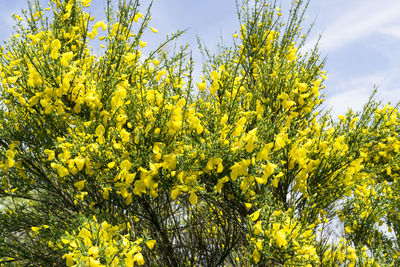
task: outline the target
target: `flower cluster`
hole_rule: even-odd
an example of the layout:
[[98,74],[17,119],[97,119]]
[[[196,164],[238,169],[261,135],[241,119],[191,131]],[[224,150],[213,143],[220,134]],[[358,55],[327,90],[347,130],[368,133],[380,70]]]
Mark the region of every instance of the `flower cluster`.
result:
[[60,246],[67,248],[70,252],[63,255],[63,257],[66,261],[67,266],[91,266],[95,267],[106,266],[119,266],[123,264],[126,266],[134,266],[135,262],[138,266],[144,265],[144,259],[141,252],[144,245],[151,251],[154,247],[157,240],[152,240],[144,241],[142,237],[133,242],[130,233],[123,235],[123,232],[129,225],[112,226],[105,221],[99,224],[94,216],[90,222],[84,222],[77,230],[73,230],[71,234],[67,232],[65,237],[61,239]]

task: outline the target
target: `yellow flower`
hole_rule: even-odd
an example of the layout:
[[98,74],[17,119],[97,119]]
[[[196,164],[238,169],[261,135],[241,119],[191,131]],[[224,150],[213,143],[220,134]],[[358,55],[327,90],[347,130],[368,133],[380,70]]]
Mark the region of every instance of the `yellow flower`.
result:
[[250,215],[251,220],[253,221],[257,221],[260,215],[260,211],[258,209],[257,211]]
[[172,170],[176,169],[177,162],[176,157],[177,156],[173,154],[169,154],[164,156],[164,161],[163,166],[167,169]]
[[103,198],[107,200],[109,199],[109,193],[111,190],[111,188],[107,187],[103,189]]
[[59,56],[59,54],[58,50],[53,49],[51,52],[50,56],[52,57],[50,58],[57,59]]
[[13,76],[15,77],[8,77],[7,80],[8,83],[12,84],[16,82],[18,78],[18,76]]
[[273,187],[277,188],[279,183],[279,178],[278,180],[277,176],[275,176],[271,184],[272,184]]
[[221,124],[225,125],[224,124],[228,121],[228,116],[229,115],[225,114],[221,117]]
[[103,125],[99,125],[96,129],[95,132],[97,136],[103,135],[105,133],[105,129]]
[[66,265],[69,267],[69,266],[73,266],[75,262],[74,257],[75,256],[74,253],[67,253],[69,254],[64,254],[62,258],[66,259]]
[[282,247],[286,248],[287,244],[286,238],[284,233],[280,230],[279,230],[276,235],[276,239],[279,246],[284,246]]
[[198,201],[197,195],[192,191],[190,194],[189,198],[189,202],[193,205],[196,205]]
[[257,160],[267,160],[269,159],[269,155],[270,151],[273,146],[273,143],[269,143],[265,145],[264,146],[260,152],[258,152],[257,156]]
[[93,28],[97,28],[96,29],[100,27],[101,27],[103,31],[106,30],[107,26],[104,21],[104,20],[97,22],[93,27]]
[[83,6],[85,7],[89,7],[92,0],[79,0],[81,1]]
[[33,232],[38,233],[40,229],[39,227],[32,226],[31,229]]
[[281,148],[285,146],[286,142],[284,141],[287,139],[287,135],[286,135],[282,133],[278,134],[275,138],[275,144],[277,148]]
[[150,27],[150,28],[153,33],[157,33],[158,31],[158,30],[152,27]]
[[139,44],[143,49],[147,44],[147,42],[141,41],[140,40]]
[[171,197],[174,201],[180,193],[181,191],[179,187],[176,188],[171,191]]
[[252,204],[250,203],[245,203],[245,206],[247,210],[250,210],[252,206]]
[[75,164],[77,167],[80,172],[83,168],[85,164],[85,158],[80,157],[76,157],[74,160]]
[[156,243],[156,240],[149,240],[149,242],[148,240],[146,244],[147,246],[151,251],[153,249]]
[[254,262],[257,264],[260,260],[260,255],[257,249],[254,249],[253,254],[252,254]]
[[30,40],[31,38],[32,43],[34,44],[40,40],[37,36],[30,34],[27,35],[27,36]]
[[121,162],[120,166],[121,170],[129,171],[129,170],[132,166],[131,162],[129,160],[125,160]]
[[354,231],[350,228],[352,227],[347,226],[346,228],[345,226],[345,233],[348,234],[353,232]]
[[203,79],[203,82],[199,83],[197,83],[198,88],[200,92],[204,91],[206,88],[206,83]]
[[50,47],[51,45],[52,50],[51,51],[51,58],[56,59],[58,58],[59,54],[59,52],[58,52],[61,47],[61,42],[57,39],[56,39],[52,41]]
[[136,15],[135,13],[134,20],[133,18],[134,22],[138,22],[139,18],[143,18],[143,14],[141,13],[137,13]]
[[8,159],[13,159],[15,156],[14,152],[11,150],[7,150],[6,154],[5,154]]
[[111,169],[115,166],[115,162],[114,161],[109,163],[108,162],[107,167]]
[[296,83],[295,86],[296,84],[300,92],[305,92],[307,89],[308,85],[305,83]]
[[99,251],[98,247],[96,245],[95,247],[91,247],[88,251],[88,254],[93,256],[94,260],[95,259],[98,257]]
[[90,231],[85,228],[82,228],[80,232],[79,233],[79,237],[86,239],[84,238],[86,238],[90,239],[92,236]]
[[213,70],[215,71],[212,71],[210,75],[213,80],[216,81],[214,80],[219,80],[220,79],[220,75],[217,71]]
[[60,177],[64,177],[68,175],[69,173],[68,169],[63,166],[59,164],[57,164],[53,162],[52,162],[50,166],[52,167],[50,168],[56,169],[58,174]]
[[217,167],[217,173],[222,173],[224,168],[222,164],[223,163],[219,163]]
[[55,156],[55,152],[51,150],[47,149],[45,149],[44,152],[47,156],[48,154],[48,159],[46,160],[50,161],[54,160]]
[[122,142],[124,143],[128,142],[131,134],[124,129],[122,129],[120,133]]
[[274,223],[273,226],[273,235],[277,242],[278,246],[286,248],[287,244],[286,236],[282,230],[280,230],[280,225],[278,223]]
[[82,191],[84,189],[85,181],[86,180],[84,180],[74,183],[74,186],[80,191]]
[[136,254],[135,255],[133,259],[135,261],[136,261],[137,264],[141,266],[142,265],[144,265],[144,260],[143,256],[140,252]]
[[291,100],[285,100],[282,102],[282,106],[286,109],[290,109],[291,107],[295,106],[296,102],[295,102]]
[[90,258],[89,263],[89,267],[97,267],[101,266],[101,264],[99,260],[96,260],[92,258]]
[[286,54],[286,59],[290,62],[294,61],[297,57],[296,56],[297,48],[296,48],[292,46],[289,49],[287,56]]
[[278,187],[279,179],[280,177],[284,176],[284,173],[282,172],[278,173],[280,174],[275,175],[273,180],[272,182],[272,186],[276,188]]
[[246,144],[245,148],[248,153],[252,152],[254,148],[254,142],[256,142],[258,138],[257,137],[257,128],[254,129],[247,133],[246,138],[245,136],[244,140],[246,143]]
[[258,235],[262,232],[261,221],[258,221],[254,226],[254,234],[257,235]]
[[63,53],[60,61],[61,63],[64,67],[68,67],[70,61],[73,57],[74,56],[73,52],[65,52],[67,53]]

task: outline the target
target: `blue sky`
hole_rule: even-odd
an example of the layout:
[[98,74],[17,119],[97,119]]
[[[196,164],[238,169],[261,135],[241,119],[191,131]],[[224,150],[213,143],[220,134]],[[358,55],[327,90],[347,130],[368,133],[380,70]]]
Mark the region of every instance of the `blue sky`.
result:
[[[400,37],[400,0],[377,1],[373,0],[311,0],[309,8],[306,14],[306,24],[315,21],[314,29],[307,46],[311,47],[319,33],[323,33],[320,48],[321,55],[327,57],[326,69],[328,73],[328,79],[325,84],[327,99],[325,103],[327,107],[332,107],[332,112],[336,115],[344,113],[349,106],[359,111],[373,90],[374,83],[378,88],[378,98],[395,103],[399,100],[400,88],[400,53],[399,45]],[[200,56],[197,50],[196,35],[200,37],[209,48],[214,48],[220,36],[229,41],[233,32],[238,28],[235,10],[235,4],[233,0],[157,0],[154,4],[152,26],[159,30],[158,35],[147,35],[149,43],[161,38],[179,29],[189,28],[180,43],[191,43],[198,71],[201,67]],[[0,0],[0,40],[6,40],[11,33],[12,27],[11,13],[19,13],[20,8],[26,8],[26,0]],[[100,21],[105,0],[92,0],[92,7],[93,13]],[[286,4],[289,0],[281,0]]]

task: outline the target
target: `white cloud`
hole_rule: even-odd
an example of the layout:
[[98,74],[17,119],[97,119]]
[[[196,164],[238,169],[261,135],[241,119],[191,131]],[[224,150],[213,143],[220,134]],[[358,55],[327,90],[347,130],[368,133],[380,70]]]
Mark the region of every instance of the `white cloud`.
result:
[[367,89],[367,87],[360,87],[354,88],[349,87],[348,91],[343,91],[332,96],[327,98],[325,102],[326,107],[331,110],[331,112],[334,117],[341,114],[345,114],[350,107],[354,111],[360,111],[365,103],[367,102],[368,98],[372,91],[372,88]]
[[[340,3],[332,8],[336,16],[330,16],[330,21],[326,21],[325,24],[328,25],[322,32],[323,36],[320,44],[321,50],[326,53],[350,44],[365,37],[367,37],[377,33],[384,33],[400,35],[399,31],[400,23],[398,19],[400,16],[400,1],[389,0],[384,2],[371,0],[367,1],[350,1],[347,3]],[[317,21],[317,25],[319,24],[319,20],[323,19],[325,15],[324,12],[330,12],[327,0],[325,0],[325,6],[328,7],[324,10],[318,10],[319,14]],[[308,45],[309,48],[315,42],[316,38],[314,38]]]
[[397,39],[400,39],[400,22],[399,25],[395,25],[383,28],[379,31],[382,33]]
[[[332,0],[319,0],[311,3],[311,8],[307,16],[313,18],[318,14],[313,33],[322,33],[322,38],[320,42],[320,51],[322,55],[328,55],[328,62],[326,66],[329,76],[327,83],[327,99],[325,103],[326,108],[332,108],[333,115],[344,114],[349,107],[356,111],[361,110],[371,94],[376,83],[378,90],[376,99],[394,104],[399,101],[400,89],[400,79],[399,75],[400,69],[400,53],[397,48],[400,35],[400,1],[394,0],[377,1],[373,0],[354,0],[350,1]],[[316,41],[316,37],[307,43],[305,49],[311,48]]]
[[360,111],[368,100],[374,89],[374,84],[378,90],[376,96],[376,100],[380,100],[384,103],[391,102],[392,105],[399,101],[400,90],[399,83],[400,85],[400,80],[397,74],[399,73],[400,69],[394,68],[389,70],[376,72],[375,74],[361,76],[346,80],[334,83],[333,86],[329,86],[327,94],[327,98],[324,104],[328,108],[332,108],[332,114],[335,116],[346,113],[346,111],[350,108],[354,111]]

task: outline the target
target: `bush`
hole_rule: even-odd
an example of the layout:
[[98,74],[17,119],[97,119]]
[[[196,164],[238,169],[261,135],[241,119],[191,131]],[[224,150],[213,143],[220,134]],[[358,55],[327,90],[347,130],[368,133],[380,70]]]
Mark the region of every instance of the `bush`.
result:
[[[107,0],[106,21],[96,21],[85,11],[91,0],[51,0],[49,8],[43,9],[36,0],[21,17],[15,15],[16,31],[1,50],[0,129],[0,225],[0,262],[5,266],[132,266],[136,265],[159,266],[201,265],[206,266],[282,266],[392,265],[399,255],[399,115],[397,106],[381,106],[372,97],[360,113],[349,112],[337,119],[322,111],[324,70],[317,47],[308,52],[301,49],[306,39],[301,26],[306,5],[300,0],[294,1],[286,19],[275,3],[262,0],[238,5],[238,16],[241,26],[230,47],[220,45],[216,55],[200,45],[205,61],[201,78],[193,77],[194,64],[187,46],[167,54],[169,44],[183,33],[178,31],[152,51],[145,50],[144,31],[158,31],[150,26],[150,6],[141,14],[139,1],[121,1],[116,8]],[[95,55],[89,46],[92,39],[99,39],[103,49]],[[343,228],[339,236],[330,234],[335,227]]]

